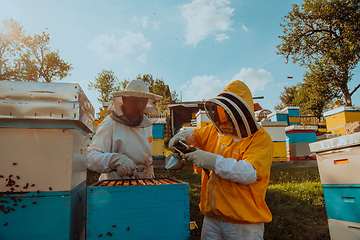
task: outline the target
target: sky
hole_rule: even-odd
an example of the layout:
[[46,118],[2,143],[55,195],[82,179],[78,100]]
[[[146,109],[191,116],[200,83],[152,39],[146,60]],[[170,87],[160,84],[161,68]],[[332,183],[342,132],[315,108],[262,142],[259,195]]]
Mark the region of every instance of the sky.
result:
[[[0,0],[0,20],[10,18],[20,22],[27,35],[40,34],[44,32],[50,34],[50,47],[52,51],[58,50],[62,59],[72,65],[71,75],[58,82],[79,83],[94,107],[97,114],[102,105],[97,100],[99,93],[95,90],[88,90],[88,83],[94,80],[102,70],[112,70],[119,81],[135,79],[139,74],[150,74],[155,78],[161,79],[170,86],[170,91],[176,91],[182,101],[195,101],[213,98],[228,84],[235,80],[241,80],[248,85],[254,97],[265,97],[254,100],[264,108],[274,112],[274,106],[281,103],[279,97],[285,86],[292,86],[301,81],[305,70],[296,63],[287,63],[284,57],[276,54],[276,46],[282,41],[277,37],[283,34],[280,24],[287,13],[292,10],[292,3],[301,4],[301,1],[281,0],[231,0],[180,0],[176,1],[166,0],[101,0]],[[359,68],[357,68],[349,85],[350,91],[359,83]],[[352,97],[353,105],[360,106],[360,89]]]

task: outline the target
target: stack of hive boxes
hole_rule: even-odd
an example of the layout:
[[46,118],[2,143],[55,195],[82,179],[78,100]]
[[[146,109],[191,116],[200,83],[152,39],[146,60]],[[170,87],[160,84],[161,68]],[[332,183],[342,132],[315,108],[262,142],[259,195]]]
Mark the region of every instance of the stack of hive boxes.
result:
[[286,112],[278,111],[278,110],[274,112],[270,114],[269,113],[267,117],[273,122],[278,122],[276,121],[282,122],[286,122],[288,126],[288,113]]
[[263,121],[265,122],[260,122],[260,123],[269,134],[271,136],[274,146],[274,150],[273,161],[287,161],[286,139],[285,132],[285,127],[287,126],[287,122],[285,121],[281,121],[269,122]]
[[318,127],[316,126],[294,125],[285,128],[286,140],[287,151],[288,161],[307,160],[315,160],[315,156],[312,155],[310,151],[309,144],[317,141],[316,136],[316,131]]
[[92,185],[87,188],[87,239],[95,239],[111,237],[114,239],[127,239],[131,240],[135,239],[178,240],[190,239],[189,187],[187,183],[172,179],[133,179],[129,180],[103,180]]
[[300,124],[300,120],[299,107],[287,107],[285,108],[284,108],[279,111],[275,111],[275,112],[268,115],[268,118],[272,121],[286,121],[288,126],[293,125],[298,125]]
[[62,83],[14,82],[6,81],[0,81],[0,193],[0,239],[85,239],[86,170],[86,150],[93,123],[94,109],[78,84]]
[[326,123],[327,131],[332,133],[334,134],[338,134],[345,135],[345,131],[344,127],[346,123],[350,123],[358,121],[360,121],[360,108],[358,107],[347,106],[344,106],[325,112],[324,115]]
[[360,166],[360,133],[353,134],[339,137],[310,144],[311,151],[316,154],[319,171],[324,194],[327,215],[331,239],[334,240],[341,240],[360,239],[360,176],[359,172]]
[[157,122],[155,123],[154,123],[152,127],[153,141],[153,147],[152,152],[153,160],[164,160],[164,135],[165,123]]
[[206,114],[207,113],[203,110],[199,110],[196,114],[196,118],[197,124],[195,125],[199,128],[206,127],[208,125],[212,124],[211,120],[210,120]]

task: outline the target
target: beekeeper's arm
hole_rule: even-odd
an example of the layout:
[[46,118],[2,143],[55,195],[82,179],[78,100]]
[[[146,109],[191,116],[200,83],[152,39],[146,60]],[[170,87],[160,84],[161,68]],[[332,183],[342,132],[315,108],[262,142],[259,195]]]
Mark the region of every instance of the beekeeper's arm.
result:
[[110,153],[113,139],[112,138],[112,130],[111,125],[109,126],[107,122],[103,121],[93,139],[87,150],[88,169],[101,173],[107,173],[115,169],[120,176],[132,176],[136,175],[136,165],[130,158],[123,154],[117,153]]
[[238,160],[231,158],[226,158],[220,155],[204,151],[199,149],[193,152],[185,154],[184,157],[187,161],[192,161],[196,167],[202,168],[214,171],[220,177],[240,184],[249,185],[254,183],[258,180],[260,180],[266,176],[270,170],[271,164],[271,160],[273,152],[273,148],[271,140],[267,136],[261,137],[265,134],[257,134],[260,135],[250,143],[246,151],[243,155],[243,159],[238,161]]

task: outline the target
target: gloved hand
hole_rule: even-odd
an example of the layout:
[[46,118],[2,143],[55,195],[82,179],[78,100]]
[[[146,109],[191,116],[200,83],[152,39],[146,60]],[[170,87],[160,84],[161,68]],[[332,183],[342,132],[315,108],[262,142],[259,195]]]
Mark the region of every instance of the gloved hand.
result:
[[191,144],[191,140],[190,142],[187,142],[187,139],[193,139],[193,134],[192,130],[183,130],[185,131],[181,131],[174,135],[169,142],[168,147],[172,152],[176,152],[175,148],[174,150],[174,145],[176,146],[180,140],[185,143],[187,144]]
[[215,171],[215,166],[218,155],[198,149],[196,151],[187,153],[183,155],[183,158],[187,161],[192,161],[195,165],[197,167],[210,170]]
[[133,160],[130,159],[130,158],[123,154],[120,154],[116,153],[118,154],[113,154],[110,160],[109,165],[110,168],[117,171],[117,174],[121,177],[127,176],[132,177],[138,178],[139,176],[139,174],[136,169],[137,169],[137,167]]

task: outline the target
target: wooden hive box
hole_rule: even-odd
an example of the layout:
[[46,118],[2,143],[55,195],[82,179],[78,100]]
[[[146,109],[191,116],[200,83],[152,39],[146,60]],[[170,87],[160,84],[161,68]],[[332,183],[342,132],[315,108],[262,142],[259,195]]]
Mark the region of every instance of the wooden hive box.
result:
[[62,240],[66,239],[77,240],[81,240],[85,239],[86,187],[85,181],[70,191],[58,191],[44,192],[0,193],[0,239],[5,240]]
[[360,108],[358,107],[347,106],[343,106],[326,112],[324,112],[324,115],[326,123],[327,131],[328,131],[334,134],[338,134],[345,135],[345,131],[344,127],[346,123],[350,123],[358,121],[360,121]]
[[144,179],[136,180],[103,180],[92,185],[87,188],[87,226],[86,233],[87,239],[99,239],[99,237],[107,237],[111,236],[115,239],[150,239],[163,240],[190,239],[189,193],[189,187],[187,183],[171,179]]
[[84,131],[92,132],[94,116],[94,108],[81,88],[79,84],[75,83],[54,83],[34,82],[0,81],[0,120],[13,120],[17,119],[24,120],[45,120],[68,121],[72,121],[79,125]]
[[[89,138],[78,131],[74,129],[58,129],[46,128],[42,129],[34,128],[4,128],[0,127],[0,175],[4,176],[0,180],[0,192],[12,191],[49,191],[50,186],[53,191],[70,191],[86,180],[87,168],[87,163],[86,150]],[[11,175],[12,179],[16,181],[18,186],[6,186],[6,180]]]
[[269,134],[272,139],[274,147],[274,150],[273,161],[287,161],[286,137],[285,134],[285,126],[287,126],[287,122],[286,121],[282,121],[268,122],[264,121],[266,122],[260,122],[260,123]]

